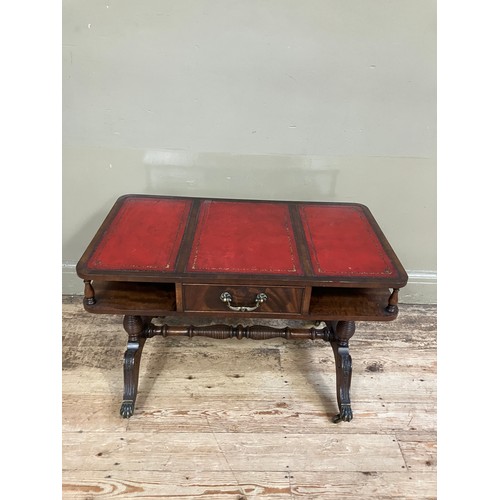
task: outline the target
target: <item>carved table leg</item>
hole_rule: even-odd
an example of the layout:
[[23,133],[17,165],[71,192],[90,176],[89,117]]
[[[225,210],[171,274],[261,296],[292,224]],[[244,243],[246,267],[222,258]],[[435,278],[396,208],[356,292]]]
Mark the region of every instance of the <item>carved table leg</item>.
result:
[[129,336],[127,347],[124,357],[124,390],[123,399],[120,411],[121,416],[125,418],[131,417],[134,412],[136,396],[137,396],[140,362],[142,351],[146,338],[144,330],[148,322],[139,316],[124,316],[123,325]]
[[336,376],[337,398],[339,410],[339,414],[334,419],[335,423],[342,421],[351,421],[353,417],[350,398],[350,391],[352,372],[352,359],[349,353],[349,340],[355,333],[355,321],[338,321],[337,323],[327,322],[327,324],[332,333],[330,341],[334,353],[336,369]]

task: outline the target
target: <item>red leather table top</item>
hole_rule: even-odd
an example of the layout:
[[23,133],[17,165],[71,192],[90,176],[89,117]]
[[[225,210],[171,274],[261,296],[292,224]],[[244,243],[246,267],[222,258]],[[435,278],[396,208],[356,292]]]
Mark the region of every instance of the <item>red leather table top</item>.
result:
[[256,277],[313,282],[336,282],[346,284],[377,282],[389,286],[405,286],[407,275],[368,209],[364,205],[345,203],[283,202],[163,197],[164,196],[126,195],[118,200],[76,267],[79,276],[85,279],[145,280],[172,281],[203,276],[208,280],[212,277]]

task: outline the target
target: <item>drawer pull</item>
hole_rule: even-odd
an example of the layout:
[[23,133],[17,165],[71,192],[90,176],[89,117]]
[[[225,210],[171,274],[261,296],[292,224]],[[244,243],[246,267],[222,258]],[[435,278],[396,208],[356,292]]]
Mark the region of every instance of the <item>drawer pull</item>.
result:
[[221,294],[220,300],[226,304],[229,309],[233,311],[244,312],[249,312],[254,311],[264,302],[268,299],[267,295],[264,293],[257,293],[255,300],[255,306],[231,306],[232,298],[230,293],[226,291]]

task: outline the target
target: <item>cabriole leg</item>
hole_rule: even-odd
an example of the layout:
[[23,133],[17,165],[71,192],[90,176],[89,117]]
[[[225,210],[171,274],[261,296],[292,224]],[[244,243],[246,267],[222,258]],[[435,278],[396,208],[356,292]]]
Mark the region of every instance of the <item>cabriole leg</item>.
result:
[[123,323],[124,328],[129,336],[127,347],[124,357],[124,387],[123,400],[121,406],[120,413],[122,417],[127,418],[131,417],[134,413],[135,403],[137,395],[140,363],[142,351],[146,338],[143,331],[147,323],[139,316],[125,316]]
[[349,353],[349,340],[355,333],[355,321],[339,321],[337,322],[327,322],[328,327],[332,333],[330,342],[334,353],[336,369],[336,379],[337,399],[339,410],[339,414],[334,419],[335,423],[342,421],[351,421],[353,417],[350,398],[350,391],[352,372],[352,359]]

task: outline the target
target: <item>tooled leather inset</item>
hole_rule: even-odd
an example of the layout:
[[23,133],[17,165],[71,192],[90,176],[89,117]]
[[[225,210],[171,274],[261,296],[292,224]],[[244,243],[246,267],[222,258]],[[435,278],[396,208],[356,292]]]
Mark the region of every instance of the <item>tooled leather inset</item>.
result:
[[[356,206],[344,207],[305,205],[299,209],[310,254],[315,273],[320,275],[343,276],[357,276],[390,277],[394,275],[396,271],[391,261],[385,252],[373,230],[360,207]],[[362,252],[352,251],[347,258],[345,254],[336,260],[336,252],[348,253],[348,245],[343,249],[338,241],[340,237],[335,242],[336,235],[333,231],[328,234],[326,228],[331,220],[329,222],[327,211],[333,214],[337,211],[349,215],[362,233],[366,245],[370,249],[365,254],[369,256],[376,255],[378,260],[375,264],[376,269],[366,270],[366,264],[361,265],[356,259],[363,257]],[[321,233],[311,227],[309,208],[316,210],[324,210],[324,222],[321,229]],[[327,252],[317,248],[320,238],[331,238],[331,243]],[[342,234],[342,229],[338,227],[338,233]],[[346,261],[341,264],[341,260]]]
[[[111,224],[107,229],[97,247],[89,259],[88,269],[95,270],[173,271],[176,257],[191,205],[191,200],[160,200],[136,198],[131,198],[125,200]],[[170,227],[165,227],[165,221],[153,225],[147,223],[157,221],[156,210],[161,210],[163,214],[168,212],[177,214],[176,219],[168,219],[172,222]],[[137,211],[134,215],[135,208],[142,210],[143,216],[140,220],[135,220],[135,226],[128,223],[137,217]]]
[[[270,203],[205,201],[200,210],[200,216],[188,265],[188,271],[195,272],[209,271],[207,272],[246,273],[293,274],[303,275],[297,251],[288,206]],[[269,244],[258,229],[273,231],[277,244]],[[262,209],[262,215],[266,209],[272,220],[258,217],[259,209]],[[235,253],[224,257],[225,248],[230,248]],[[236,217],[239,215],[244,215],[239,226]],[[226,209],[225,217],[220,217],[222,207]],[[222,228],[225,222],[229,223],[222,235]],[[217,214],[212,216],[211,211],[217,210]],[[244,229],[249,231],[242,236]]]

